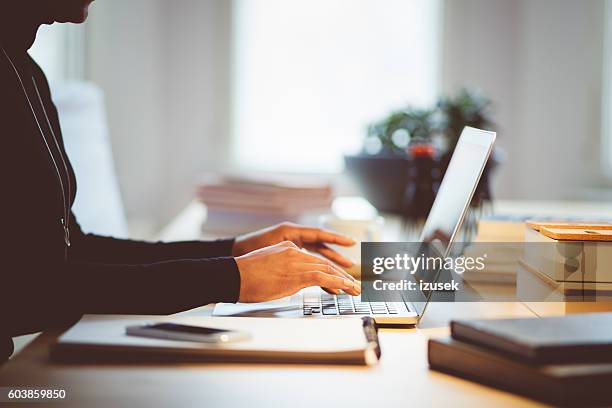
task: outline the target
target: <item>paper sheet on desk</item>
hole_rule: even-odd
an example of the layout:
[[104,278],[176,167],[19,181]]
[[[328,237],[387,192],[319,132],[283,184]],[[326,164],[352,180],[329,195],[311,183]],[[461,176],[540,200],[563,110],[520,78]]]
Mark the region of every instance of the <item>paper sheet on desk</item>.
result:
[[268,302],[250,303],[217,303],[213,311],[213,316],[229,316],[252,317],[303,317],[303,303],[305,298],[318,298],[323,291],[318,286],[312,286],[301,290],[294,295]]
[[270,317],[297,317],[302,315],[302,304],[291,300],[291,298],[285,298],[279,300],[267,302],[255,303],[220,303],[216,304],[213,312],[213,316]]

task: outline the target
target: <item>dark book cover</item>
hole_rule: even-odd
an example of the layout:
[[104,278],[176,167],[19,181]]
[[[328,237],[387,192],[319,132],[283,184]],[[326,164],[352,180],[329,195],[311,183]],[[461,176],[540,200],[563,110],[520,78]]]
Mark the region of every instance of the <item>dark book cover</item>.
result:
[[556,317],[507,319],[494,319],[451,322],[451,335],[455,339],[509,354],[529,362],[540,364],[563,364],[612,362],[612,313],[590,313]]
[[612,364],[537,365],[525,363],[515,359],[511,355],[498,353],[491,350],[449,338],[431,339],[428,344],[428,361],[431,369],[449,374],[558,406],[599,406],[612,404],[612,393],[609,388],[612,381]]

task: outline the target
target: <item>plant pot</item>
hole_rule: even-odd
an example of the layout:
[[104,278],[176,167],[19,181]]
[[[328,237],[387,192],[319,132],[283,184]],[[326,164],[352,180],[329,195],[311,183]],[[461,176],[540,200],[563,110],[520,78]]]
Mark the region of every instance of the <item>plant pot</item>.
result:
[[410,176],[409,172],[411,164],[409,158],[395,155],[359,155],[349,155],[345,156],[345,163],[346,169],[350,175],[356,182],[365,198],[375,207],[381,212],[385,212],[403,215],[405,208],[405,192]]
[[[346,170],[356,182],[365,198],[380,211],[401,215],[407,220],[416,222],[423,221],[428,215],[449,162],[452,155],[448,154],[439,158],[398,156],[399,155],[345,155]],[[494,153],[489,159],[487,163],[470,205],[475,208],[481,207],[483,203],[492,199],[490,185],[492,173],[499,163]]]

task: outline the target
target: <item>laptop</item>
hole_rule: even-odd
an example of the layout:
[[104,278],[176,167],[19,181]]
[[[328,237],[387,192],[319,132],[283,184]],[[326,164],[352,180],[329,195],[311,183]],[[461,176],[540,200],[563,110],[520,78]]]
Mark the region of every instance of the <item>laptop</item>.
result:
[[[341,318],[371,316],[379,325],[415,325],[423,315],[432,293],[419,292],[410,299],[405,298],[366,300],[361,296],[353,296],[346,294],[335,295],[329,294],[317,286],[305,289],[290,297],[274,301],[250,304],[240,303],[235,304],[217,303],[212,315],[223,316],[292,317],[315,318]],[[440,257],[447,257],[450,253],[452,244],[462,224],[483,171],[491,152],[497,133],[469,127],[465,127],[460,137],[422,231],[419,242],[435,242],[434,248]],[[438,274],[422,274],[421,279],[434,281],[438,279]]]

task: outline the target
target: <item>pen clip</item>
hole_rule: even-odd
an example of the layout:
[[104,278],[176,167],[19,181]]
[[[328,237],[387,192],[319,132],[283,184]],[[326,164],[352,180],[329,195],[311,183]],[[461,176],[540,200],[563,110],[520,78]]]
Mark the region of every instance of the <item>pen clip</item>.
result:
[[363,326],[364,333],[367,340],[370,345],[374,346],[374,351],[378,360],[381,356],[381,350],[378,335],[378,326],[375,321],[372,317],[367,316],[362,318]]

